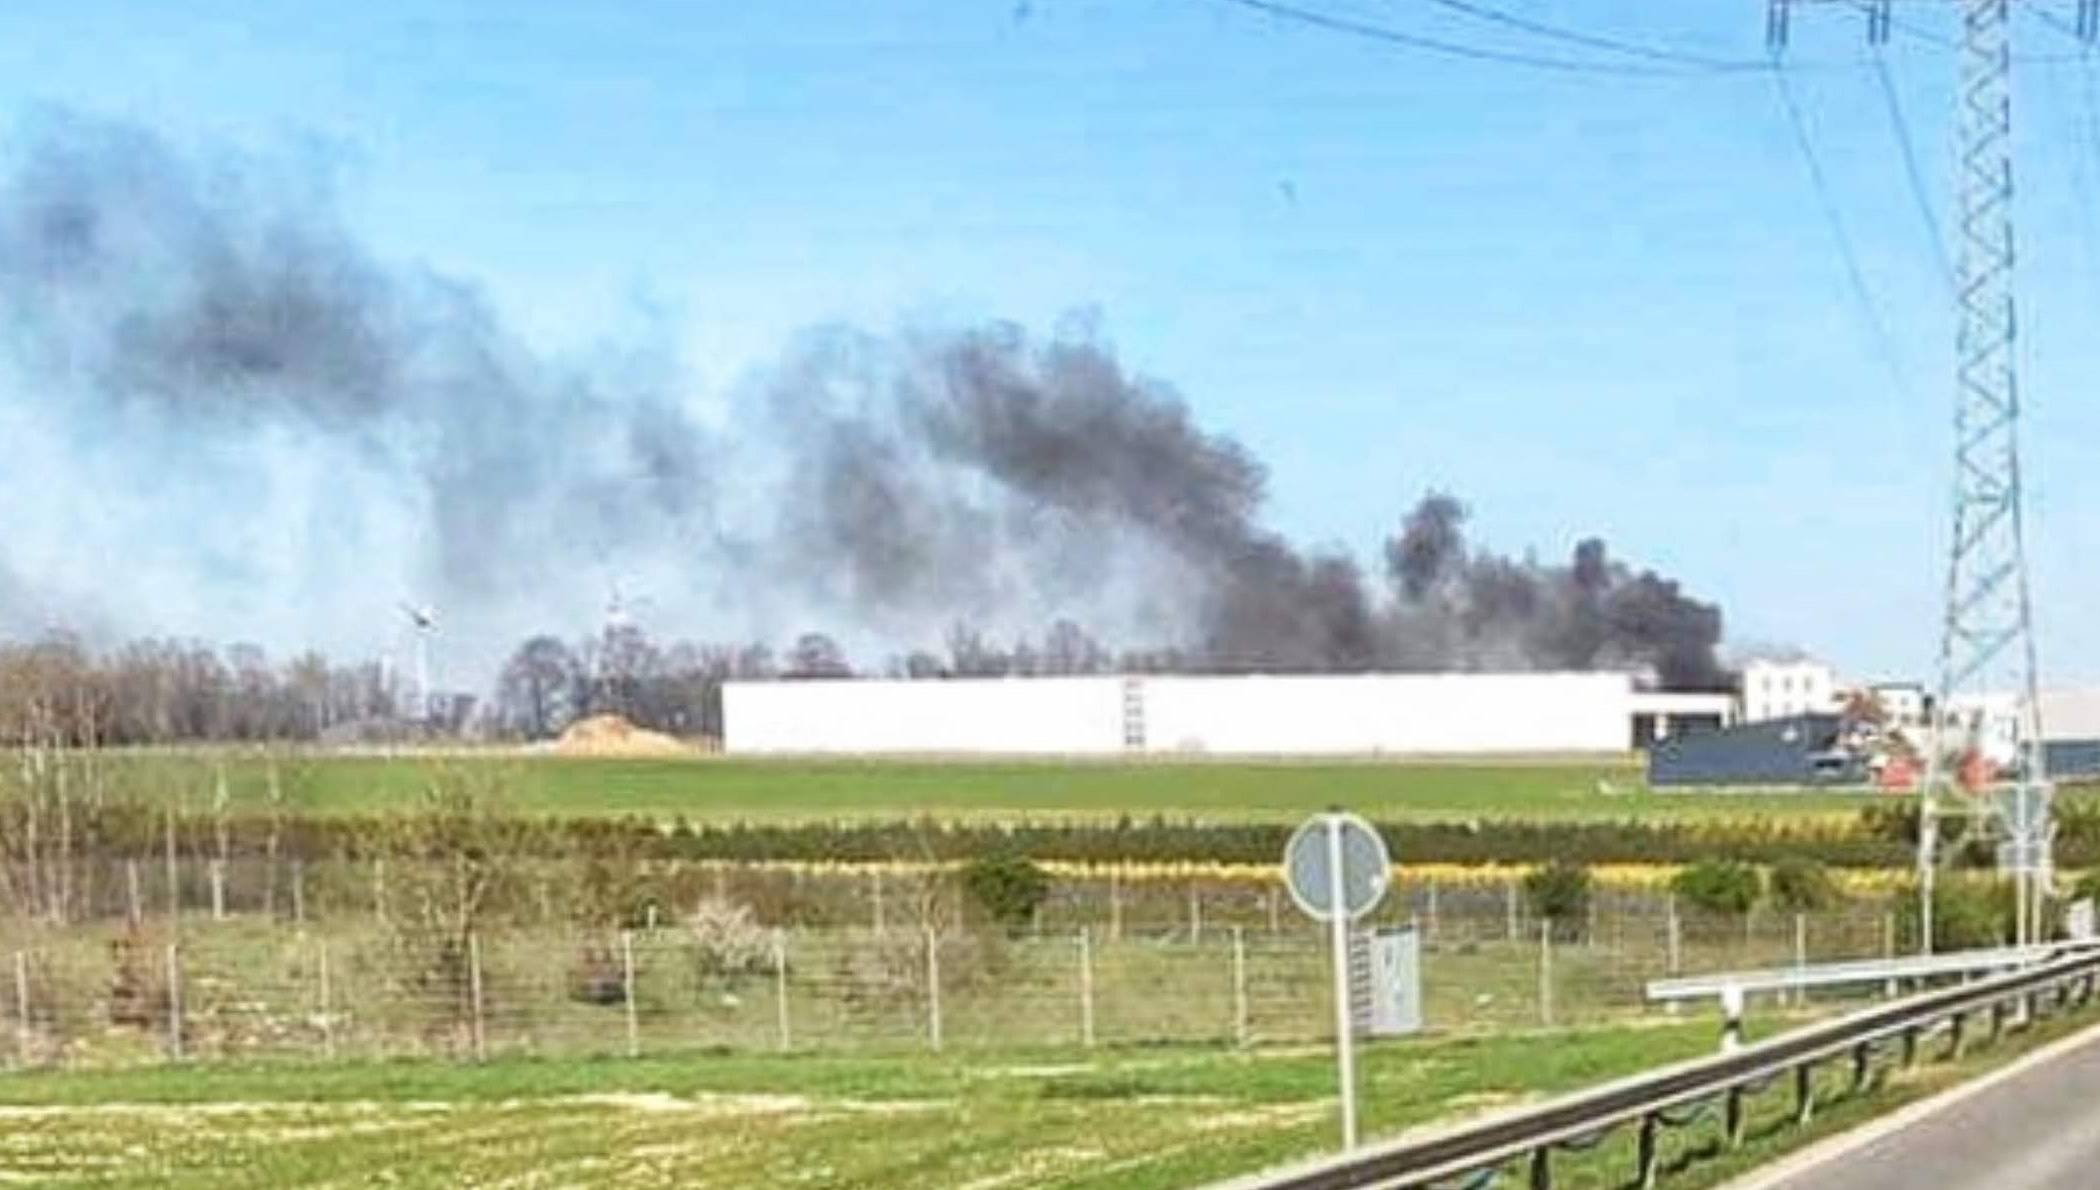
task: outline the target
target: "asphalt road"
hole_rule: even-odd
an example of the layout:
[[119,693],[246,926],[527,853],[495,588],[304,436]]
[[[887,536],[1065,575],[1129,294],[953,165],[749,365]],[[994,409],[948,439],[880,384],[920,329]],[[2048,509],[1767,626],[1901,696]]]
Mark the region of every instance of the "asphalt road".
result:
[[1829,1159],[1771,1181],[1754,1181],[1763,1190],[2091,1190],[2100,1186],[2100,1029],[2089,1030],[2072,1046],[1977,1093],[1957,1099]]

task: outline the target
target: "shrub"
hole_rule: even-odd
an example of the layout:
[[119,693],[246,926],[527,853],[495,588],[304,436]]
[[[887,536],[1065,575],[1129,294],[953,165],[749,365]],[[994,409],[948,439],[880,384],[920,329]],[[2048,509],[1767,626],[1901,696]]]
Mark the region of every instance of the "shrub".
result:
[[1672,891],[1695,908],[1711,913],[1733,916],[1746,915],[1763,896],[1763,881],[1756,867],[1738,861],[1705,859],[1698,861],[1677,874],[1671,882]]
[[2100,868],[2094,868],[2086,871],[2074,885],[2071,894],[2071,900],[2090,899],[2100,906]]
[[[941,934],[932,931],[890,930],[836,950],[830,979],[847,1005],[859,1011],[891,1014],[892,1019],[919,1028],[926,1018],[930,978],[937,972],[944,993],[975,992],[1007,982],[1010,972],[1006,940],[996,934],[969,933]],[[938,962],[929,962],[928,946],[938,947]]]
[[994,923],[1014,934],[1030,924],[1038,907],[1050,892],[1050,878],[1041,867],[1017,851],[1003,849],[972,861],[961,873],[962,884],[971,901]]
[[1594,880],[1588,868],[1565,860],[1557,859],[1527,873],[1523,880],[1524,894],[1532,915],[1554,922],[1554,935],[1564,938],[1578,937],[1586,924]]
[[1772,868],[1770,875],[1770,891],[1775,904],[1783,910],[1796,913],[1813,912],[1828,908],[1838,900],[1837,889],[1826,867],[1811,858],[1791,857],[1782,860]]
[[685,922],[693,943],[697,972],[703,982],[713,978],[727,979],[769,972],[774,964],[772,937],[756,921],[749,907],[714,898],[706,898],[699,902]]
[[[2013,908],[2009,883],[1997,880],[1951,878],[1943,875],[1933,886],[1933,948],[1936,952],[2004,946],[2010,940]],[[1916,950],[1920,933],[1918,917],[1920,897],[1914,885],[1898,900],[1897,913],[1902,948]]]

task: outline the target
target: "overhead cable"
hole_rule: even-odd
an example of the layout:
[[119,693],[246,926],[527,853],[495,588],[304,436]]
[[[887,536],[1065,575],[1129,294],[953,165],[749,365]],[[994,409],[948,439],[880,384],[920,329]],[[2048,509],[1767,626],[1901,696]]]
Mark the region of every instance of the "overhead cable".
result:
[[1752,59],[1725,59],[1623,40],[1611,36],[1543,23],[1471,0],[1422,0],[1427,3],[1477,19],[1511,28],[1537,36],[1599,50],[1715,71],[1763,70],[1767,67],[1763,61]]
[[[1428,37],[1388,26],[1316,10],[1283,0],[1217,0],[1308,26],[1444,56],[1572,74],[1629,77],[1682,77],[1696,72],[1689,68],[1667,68],[1532,54]],[[1711,68],[1704,68],[1704,73],[1714,73]]]
[[1907,394],[1911,388],[1890,335],[1873,298],[1823,164],[1814,146],[1807,122],[1789,84],[1786,71],[1775,67],[1770,74],[1823,216],[1838,249],[1858,314],[1874,341],[1876,351],[1900,393]]
[[1951,290],[1955,283],[1955,275],[1920,167],[1909,122],[1901,106],[1898,93],[1882,54],[1875,53],[1873,62],[1893,131],[1901,156],[1909,191],[1929,241],[1936,266]]

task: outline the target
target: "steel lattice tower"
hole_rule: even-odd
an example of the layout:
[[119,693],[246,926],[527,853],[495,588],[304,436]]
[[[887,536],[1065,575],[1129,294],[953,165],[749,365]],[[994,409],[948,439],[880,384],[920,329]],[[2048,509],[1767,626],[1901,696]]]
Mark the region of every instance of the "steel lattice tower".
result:
[[1994,821],[2004,834],[2001,862],[2017,878],[2018,938],[2027,942],[2047,873],[2048,795],[2040,729],[2036,653],[2023,540],[2015,313],[2009,0],[1964,0],[1957,103],[1958,313],[1953,517],[1933,726],[1921,796],[1918,856],[1923,947],[1931,948],[1932,892],[1936,871],[1947,857],[1936,853],[1939,819],[1957,814],[1969,824]]

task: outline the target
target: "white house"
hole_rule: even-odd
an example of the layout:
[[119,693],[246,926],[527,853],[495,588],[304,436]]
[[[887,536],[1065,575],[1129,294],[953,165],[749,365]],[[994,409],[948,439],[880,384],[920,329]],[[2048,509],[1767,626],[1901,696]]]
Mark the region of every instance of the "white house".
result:
[[1891,726],[1903,728],[1918,728],[1927,724],[1927,695],[1923,685],[1916,682],[1881,682],[1869,686],[1868,691],[1884,711]]
[[1742,693],[1744,722],[1760,722],[1812,713],[1821,714],[1837,713],[1843,709],[1843,695],[1832,666],[1812,660],[1777,661],[1760,659],[1750,661],[1744,666]]

